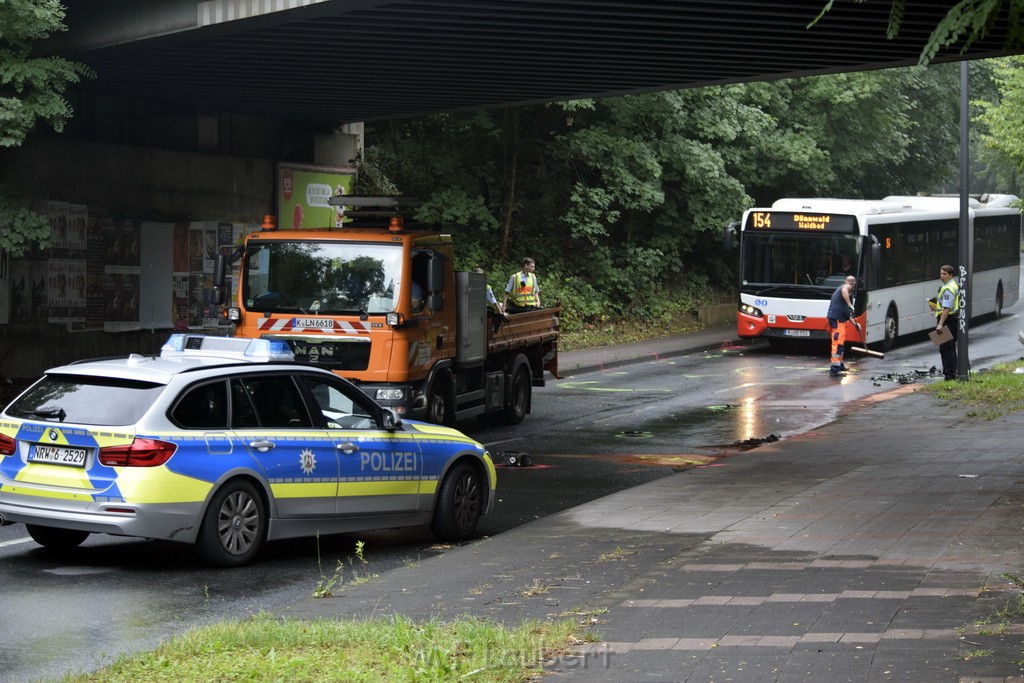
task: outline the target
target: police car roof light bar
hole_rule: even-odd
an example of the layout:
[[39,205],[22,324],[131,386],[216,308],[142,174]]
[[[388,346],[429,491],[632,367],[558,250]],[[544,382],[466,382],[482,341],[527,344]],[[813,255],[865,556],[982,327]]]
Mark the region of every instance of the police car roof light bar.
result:
[[161,350],[161,358],[188,357],[215,357],[254,362],[285,361],[294,361],[294,353],[284,340],[250,339],[204,335],[182,334],[172,334]]

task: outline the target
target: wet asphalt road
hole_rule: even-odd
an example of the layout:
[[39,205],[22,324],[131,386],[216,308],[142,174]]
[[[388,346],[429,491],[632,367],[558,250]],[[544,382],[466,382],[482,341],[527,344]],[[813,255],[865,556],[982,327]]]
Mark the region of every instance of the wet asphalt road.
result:
[[[802,432],[833,420],[843,410],[855,410],[858,400],[896,387],[898,376],[921,377],[939,360],[936,350],[925,338],[903,344],[882,359],[858,359],[855,372],[842,380],[828,378],[826,350],[802,348],[786,354],[773,353],[763,344],[729,347],[667,360],[651,361],[567,377],[534,392],[534,413],[516,427],[482,427],[474,421],[458,425],[500,457],[513,453],[533,457],[535,467],[500,467],[497,511],[481,522],[480,533],[492,536],[525,522],[691,466],[728,467],[729,457],[756,457],[756,442]],[[7,682],[55,678],[70,670],[94,668],[124,651],[148,648],[194,624],[282,608],[307,598],[334,579],[332,590],[341,590],[354,576],[369,577],[443,551],[423,528],[272,543],[253,566],[228,571],[198,567],[182,545],[93,535],[82,547],[62,557],[45,552],[27,538],[22,525],[0,527],[0,670]],[[1020,357],[1018,303],[1001,320],[977,325],[971,331],[971,359],[975,368]],[[364,541],[366,564],[358,562],[353,551],[357,540]]]

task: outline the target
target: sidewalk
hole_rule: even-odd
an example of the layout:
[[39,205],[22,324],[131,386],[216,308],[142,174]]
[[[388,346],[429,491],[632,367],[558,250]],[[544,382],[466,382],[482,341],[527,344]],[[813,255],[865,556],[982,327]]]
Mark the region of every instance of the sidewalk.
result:
[[[293,618],[358,618],[397,614],[423,619],[470,615],[505,622],[527,619],[571,618],[590,623],[599,640],[551,663],[549,680],[610,681],[1024,681],[1024,600],[1007,575],[1024,575],[1024,412],[991,421],[967,417],[963,409],[941,405],[909,384],[869,398],[861,408],[826,426],[609,496],[398,570],[332,598],[306,601],[286,611]],[[622,350],[563,355],[580,369],[630,361]],[[682,343],[723,345],[730,331],[715,330],[639,353],[674,354]]]

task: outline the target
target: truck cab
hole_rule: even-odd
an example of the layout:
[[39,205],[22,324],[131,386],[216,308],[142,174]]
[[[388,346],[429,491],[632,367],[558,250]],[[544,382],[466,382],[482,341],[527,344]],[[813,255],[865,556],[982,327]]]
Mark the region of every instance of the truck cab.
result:
[[[501,411],[514,423],[530,410],[529,387],[543,384],[544,367],[557,374],[558,309],[543,309],[509,324],[498,348],[489,336],[494,330],[487,320],[485,275],[454,271],[454,240],[447,234],[407,227],[395,204],[373,212],[369,218],[357,218],[345,227],[304,230],[262,230],[248,235],[239,254],[241,260],[236,300],[226,313],[235,324],[235,336],[279,339],[289,343],[296,359],[318,364],[356,383],[370,397],[401,415],[448,425],[466,417]],[[226,262],[219,262],[214,284],[223,285]],[[345,205],[363,198],[345,196]],[[525,330],[521,323],[533,321]]]

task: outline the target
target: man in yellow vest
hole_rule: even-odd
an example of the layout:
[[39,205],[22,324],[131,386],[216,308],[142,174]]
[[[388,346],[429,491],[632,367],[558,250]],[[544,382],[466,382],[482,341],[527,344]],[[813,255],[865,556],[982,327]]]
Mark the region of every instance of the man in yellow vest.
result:
[[[518,313],[533,310],[541,307],[539,295],[540,290],[538,281],[535,272],[535,261],[528,257],[523,259],[521,271],[512,275],[506,287],[503,302],[504,312],[509,313]],[[511,305],[507,304],[510,297],[512,301]]]
[[942,265],[940,269],[940,277],[942,281],[936,298],[935,313],[937,320],[936,331],[941,331],[943,327],[947,327],[953,338],[941,344],[939,348],[944,379],[949,380],[957,379],[957,337],[959,314],[959,286],[953,277],[954,271],[952,265]]

